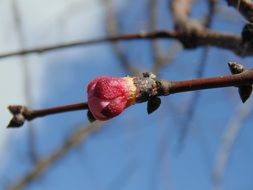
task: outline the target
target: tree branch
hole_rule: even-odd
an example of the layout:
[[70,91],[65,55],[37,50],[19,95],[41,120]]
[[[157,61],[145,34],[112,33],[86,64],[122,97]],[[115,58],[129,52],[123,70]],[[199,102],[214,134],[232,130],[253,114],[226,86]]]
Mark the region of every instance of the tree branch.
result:
[[228,5],[232,6],[240,12],[249,22],[253,22],[253,4],[251,0],[226,0],[228,4]]
[[86,103],[77,103],[75,104],[65,105],[61,106],[48,108],[44,109],[34,110],[21,105],[12,105],[8,106],[9,111],[12,113],[13,117],[10,122],[8,126],[10,128],[17,127],[21,127],[27,119],[28,122],[36,118],[61,113],[73,111],[84,110],[88,109],[88,104]]
[[226,33],[216,32],[209,30],[194,30],[189,32],[175,31],[159,30],[161,31],[149,32],[145,32],[129,34],[117,35],[119,36],[106,37],[90,40],[78,41],[61,44],[49,46],[34,48],[18,51],[4,53],[0,54],[0,58],[4,58],[13,56],[17,56],[29,54],[34,53],[41,53],[67,48],[87,45],[91,45],[106,42],[112,42],[130,40],[138,40],[142,39],[142,40],[165,39],[174,39],[179,41],[183,44],[185,48],[195,48],[203,46],[211,46],[226,49],[231,51],[238,55],[242,56],[249,56],[253,55],[253,48],[250,46],[243,46],[241,37],[233,34]]
[[[25,46],[25,44],[26,38],[25,40],[25,35],[22,29],[23,23],[20,7],[17,0],[12,0],[12,10],[14,19],[14,23],[15,29],[17,33],[17,40],[20,47],[22,50]],[[31,88],[32,85],[31,74],[28,67],[29,61],[26,56],[22,56],[21,55],[20,60],[22,67],[22,71],[24,78],[24,91],[25,99],[27,106],[31,106],[32,104],[32,100],[33,100]],[[36,149],[36,136],[34,124],[31,121],[28,126],[28,143],[31,161],[35,163],[38,158],[37,156]]]
[[[233,74],[231,75],[222,76],[190,80],[182,81],[177,81],[159,80],[152,78],[147,79],[147,73],[143,73],[143,77],[134,77],[136,83],[142,86],[136,86],[140,90],[140,94],[143,91],[144,94],[137,98],[136,102],[139,103],[150,100],[147,97],[165,96],[176,93],[191,91],[201,90],[214,88],[231,87],[231,86],[238,87],[241,98],[244,103],[251,94],[253,81],[253,69],[249,70],[244,69],[242,65],[234,63],[229,63],[230,68]],[[14,115],[8,126],[9,127],[21,127],[27,119],[29,121],[36,118],[59,113],[71,111],[81,110],[88,109],[88,103],[77,103],[75,104],[67,105],[38,110],[33,110],[21,105],[8,106],[10,112]],[[247,87],[250,86],[250,92],[247,88],[240,91],[240,87]],[[148,83],[151,82],[151,84]]]
[[240,74],[215,77],[198,79],[183,81],[162,81],[162,87],[163,91],[160,95],[168,95],[176,93],[191,91],[201,90],[208,89],[217,88],[230,87],[234,86],[234,87],[238,86],[251,85],[253,84],[253,70],[249,70]]

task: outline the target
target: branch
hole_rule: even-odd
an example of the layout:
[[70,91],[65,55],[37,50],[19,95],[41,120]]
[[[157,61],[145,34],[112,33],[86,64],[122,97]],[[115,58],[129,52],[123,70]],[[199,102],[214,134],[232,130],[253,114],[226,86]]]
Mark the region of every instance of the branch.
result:
[[87,127],[83,127],[74,132],[65,142],[65,143],[46,158],[44,159],[39,160],[32,170],[16,182],[11,184],[13,184],[11,188],[8,189],[10,190],[20,190],[24,188],[34,181],[36,179],[43,175],[50,167],[65,156],[72,149],[81,143],[86,139],[88,135],[96,130],[101,126],[97,123],[93,123],[95,124],[92,124]]
[[[153,74],[147,73],[143,73],[143,77],[131,77],[133,78],[136,89],[138,89],[138,95],[136,98],[136,103],[147,102],[152,104],[151,99],[160,96],[167,96],[171,94],[183,92],[201,90],[214,88],[231,87],[231,86],[238,87],[240,96],[243,102],[247,100],[251,94],[252,90],[253,78],[253,69],[249,70],[244,69],[242,65],[230,61],[229,66],[231,71],[233,75],[220,76],[216,77],[198,79],[182,81],[177,81],[159,80],[155,78]],[[10,112],[14,115],[8,126],[9,127],[19,127],[23,125],[26,120],[29,121],[36,118],[59,113],[71,111],[82,110],[88,109],[88,103],[78,103],[74,104],[38,110],[33,110],[21,105],[8,106]],[[152,113],[155,109],[154,110],[151,106],[147,113]],[[156,105],[156,109],[159,107],[160,103]]]
[[175,29],[177,30],[184,31],[184,32],[196,30],[200,30],[204,29],[202,25],[198,22],[189,19],[189,16],[191,12],[191,8],[194,1],[195,0],[172,0],[170,4],[171,13],[173,17],[175,25]]
[[29,54],[34,53],[42,53],[50,51],[73,47],[96,44],[106,42],[112,42],[130,40],[138,40],[143,39],[141,40],[166,39],[174,39],[179,41],[183,44],[185,48],[194,48],[204,46],[211,46],[226,49],[231,51],[238,55],[242,56],[249,56],[253,55],[253,48],[250,46],[243,46],[241,37],[233,34],[226,33],[216,32],[209,30],[195,30],[188,32],[175,31],[159,30],[161,31],[149,32],[145,32],[129,34],[118,35],[118,36],[107,37],[84,41],[78,41],[61,44],[43,47],[29,49],[0,54],[0,58],[4,58],[13,56],[17,56]]
[[238,10],[249,22],[253,22],[253,4],[251,0],[226,0],[229,6],[232,6]]
[[207,78],[197,79],[182,81],[169,81],[161,80],[161,85],[160,92],[157,94],[160,96],[165,96],[176,93],[192,91],[208,89],[217,88],[230,87],[235,86],[233,87],[252,85],[253,83],[253,70],[245,70],[244,72],[237,74],[222,76]]
[[61,106],[48,108],[44,109],[34,110],[21,105],[10,105],[8,108],[11,113],[12,113],[13,117],[10,122],[8,126],[9,127],[13,128],[14,127],[19,127],[23,125],[26,120],[29,121],[30,121],[36,118],[61,113],[73,111],[84,110],[88,109],[88,107],[87,103],[77,103],[75,104],[65,105]]
[[[163,67],[166,65],[168,65],[173,62],[173,61],[179,52],[179,51],[182,50],[181,44],[180,46],[178,42],[173,43],[169,48],[166,48],[165,53],[163,52],[158,40],[152,40],[151,45],[151,50],[152,48],[151,54],[153,62],[154,62],[151,70],[154,74],[158,74],[162,67]],[[149,14],[149,30],[151,31],[155,31],[157,28],[158,12],[157,14],[158,6],[158,2],[155,0],[149,0],[148,4]]]
[[112,42],[128,40],[145,39],[167,38],[174,38],[176,37],[175,32],[167,31],[158,31],[156,32],[145,32],[130,34],[119,35],[110,37],[104,37],[90,40],[76,41],[71,42],[67,43],[54,45],[41,47],[28,49],[24,50],[0,54],[0,58],[4,58],[13,56],[17,56],[29,54],[34,53],[41,53],[68,48],[73,47],[89,45],[92,45],[107,42]]
[[[200,92],[198,91],[194,93],[193,96],[190,101],[189,105],[187,109],[186,117],[182,125],[181,135],[179,138],[179,151],[181,150],[184,145],[185,139],[188,132],[190,128],[191,121],[193,120],[199,97],[200,97]],[[209,50],[208,46],[203,49],[203,52],[200,59],[200,63],[197,69],[196,73],[196,77],[199,78],[203,77],[205,68],[206,68]],[[210,28],[212,24],[215,12],[217,1],[218,0],[208,0],[208,15],[207,15],[205,24],[203,26],[206,28]]]

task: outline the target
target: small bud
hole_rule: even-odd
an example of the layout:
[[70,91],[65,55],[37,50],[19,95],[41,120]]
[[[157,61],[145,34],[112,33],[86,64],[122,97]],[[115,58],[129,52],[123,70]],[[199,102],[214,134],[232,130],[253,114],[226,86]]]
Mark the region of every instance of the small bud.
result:
[[230,61],[229,63],[228,61],[228,65],[230,70],[232,74],[238,74],[244,72],[242,71],[246,71],[245,70],[244,66],[238,63]]
[[132,77],[115,78],[117,77],[102,76],[95,79],[90,82],[87,88],[88,98],[88,103],[89,109],[93,117],[98,120],[107,120],[112,118],[118,115],[125,109],[136,102],[136,87],[133,81]]

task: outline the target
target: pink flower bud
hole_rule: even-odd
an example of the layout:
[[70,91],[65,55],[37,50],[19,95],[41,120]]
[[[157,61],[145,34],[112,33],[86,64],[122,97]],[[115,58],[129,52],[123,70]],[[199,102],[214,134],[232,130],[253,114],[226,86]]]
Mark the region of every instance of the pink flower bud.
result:
[[135,103],[136,95],[136,88],[133,82],[133,78],[129,77],[120,78],[104,76],[102,76],[95,79],[90,82],[87,88],[88,98],[88,103],[89,109],[94,117],[98,120],[107,120],[112,118],[118,115],[126,108],[131,105]]

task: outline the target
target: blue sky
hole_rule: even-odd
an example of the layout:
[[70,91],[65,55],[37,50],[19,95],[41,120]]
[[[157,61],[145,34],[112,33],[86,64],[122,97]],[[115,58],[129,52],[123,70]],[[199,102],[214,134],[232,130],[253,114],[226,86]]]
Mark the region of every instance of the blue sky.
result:
[[[206,190],[213,189],[212,176],[220,146],[225,132],[233,123],[233,118],[244,111],[245,107],[252,107],[252,100],[242,106],[236,88],[225,88],[202,91],[196,109],[195,116],[189,126],[189,132],[185,141],[183,148],[179,150],[179,141],[182,124],[187,115],[187,108],[193,94],[192,92],[172,95],[168,97],[163,97],[161,107],[153,114],[147,116],[145,103],[136,105],[129,108],[121,115],[103,124],[102,128],[88,137],[86,141],[75,148],[60,160],[51,166],[43,176],[27,186],[26,190],[85,189],[112,190],[117,189],[129,190],[150,189],[162,190],[166,189],[181,190]],[[90,80],[100,75],[119,76],[126,76],[109,43],[92,46],[81,47],[28,56],[29,64],[29,70],[32,80],[31,90],[33,99],[32,107],[39,108],[76,102],[86,101],[86,86]],[[26,47],[31,47],[83,39],[90,39],[105,35],[104,9],[99,0],[80,0],[70,1],[64,0],[48,1],[19,0],[23,23],[23,30],[26,37]],[[33,168],[29,157],[28,134],[27,125],[22,128],[14,130],[4,129],[9,117],[5,108],[8,104],[15,103],[25,104],[20,58],[16,57],[0,60],[1,110],[1,115],[5,118],[1,122],[1,149],[0,176],[1,184],[11,184]],[[253,169],[251,162],[253,155],[253,151],[250,145],[252,141],[252,111],[249,111],[233,146],[224,177],[224,189],[234,190],[245,189],[252,189],[253,183],[251,177]],[[85,111],[80,111],[40,119],[33,121],[36,137],[36,149],[40,159],[44,158],[63,144],[64,140],[79,127],[86,126],[88,122]],[[122,33],[143,31],[148,29],[147,12],[147,1],[143,0],[133,1],[114,0],[114,4],[122,27]],[[182,51],[177,55],[173,64],[162,69],[159,73],[159,77],[174,80],[194,79],[203,49],[198,49]],[[227,62],[233,60],[250,67],[251,58],[241,58],[225,50],[210,48],[204,76],[213,76],[229,74]],[[149,41],[133,41],[121,43],[122,47],[127,53],[129,59],[139,68],[144,71],[150,70],[152,66],[151,45]],[[225,3],[221,2],[214,20],[213,30],[232,32],[239,34],[244,23],[243,19],[232,9],[226,7]],[[0,47],[1,52],[18,49],[13,23],[11,9],[9,1],[5,0],[1,2],[9,21],[1,30],[0,37],[2,45],[6,43],[4,36],[9,31],[10,45]],[[159,29],[169,28],[173,26],[168,10],[167,0],[159,0]],[[193,15],[199,18],[207,12],[205,1],[198,1],[194,7]],[[162,45],[169,46],[174,42],[168,40],[162,41]],[[228,16],[232,15],[234,20],[228,20]],[[9,78],[11,71],[15,77]],[[9,88],[12,84],[16,88]]]

